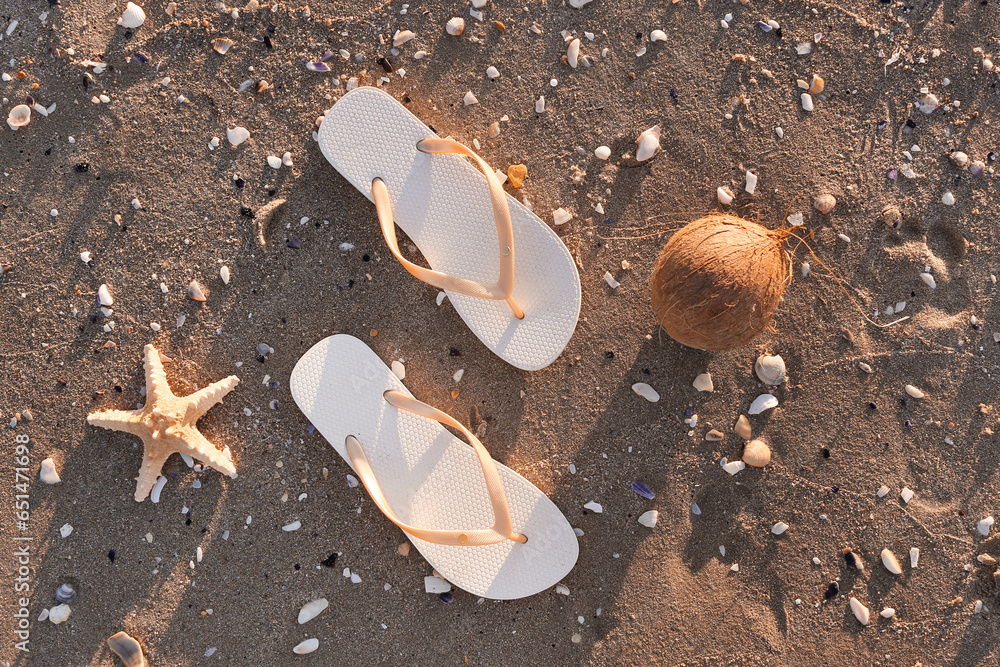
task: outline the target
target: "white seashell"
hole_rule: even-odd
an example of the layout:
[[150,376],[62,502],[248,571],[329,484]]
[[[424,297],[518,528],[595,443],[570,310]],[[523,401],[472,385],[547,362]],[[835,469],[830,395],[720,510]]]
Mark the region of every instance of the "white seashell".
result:
[[230,48],[233,44],[233,40],[226,38],[217,38],[212,40],[212,48],[218,53],[223,55],[227,53]]
[[464,19],[460,17],[453,17],[447,22],[445,27],[448,34],[455,36],[459,36],[463,34],[465,25]]
[[39,475],[41,481],[47,484],[55,484],[61,482],[61,480],[55,468],[54,460],[50,457],[45,459],[41,463]]
[[913,385],[907,384],[904,388],[906,392],[910,397],[918,399],[924,398],[925,394],[919,389]]
[[802,263],[801,271],[802,277],[806,278],[810,274],[811,266],[807,261]]
[[499,70],[495,66],[491,66],[487,68],[486,73],[487,77],[492,80],[498,78],[500,74]]
[[658,511],[654,510],[650,510],[643,513],[638,519],[638,523],[646,527],[651,528],[655,527],[658,520]]
[[140,27],[144,22],[146,17],[142,8],[132,2],[128,2],[126,8],[117,24],[127,29],[134,29]]
[[870,613],[867,607],[854,597],[850,597],[850,607],[855,616],[860,623],[867,626],[869,623],[870,617]]
[[71,524],[67,523],[60,528],[60,536],[65,539],[72,534],[74,528]]
[[738,418],[733,429],[735,434],[745,440],[749,440],[752,436],[752,431],[749,421],[742,413]]
[[101,306],[109,306],[113,305],[114,301],[112,296],[106,284],[102,284],[98,290],[98,301]]
[[224,265],[220,269],[220,278],[223,280],[224,284],[228,285],[230,281],[231,277],[231,273],[229,267]]
[[755,467],[764,467],[770,462],[771,456],[771,452],[767,444],[760,440],[752,440],[745,445],[742,457],[743,461],[749,465]]
[[570,589],[565,585],[560,583],[555,586],[555,592],[562,595],[566,596],[570,596]]
[[890,607],[886,607],[879,613],[882,617],[887,619],[893,617],[895,614],[895,609]]
[[535,105],[535,109],[536,113],[544,113],[546,104],[544,95],[540,95],[538,99],[536,100]]
[[320,598],[306,603],[300,610],[298,617],[298,624],[303,624],[316,617],[330,605],[326,598]]
[[693,382],[693,387],[700,392],[714,392],[714,384],[710,373],[704,373],[697,376]]
[[940,103],[936,95],[932,94],[925,94],[916,100],[916,107],[924,114],[930,114],[940,106]]
[[814,200],[814,206],[820,213],[825,215],[830,213],[835,207],[837,202],[835,197],[831,194],[825,193],[817,196]]
[[475,105],[479,103],[475,95],[470,91],[469,91],[464,95],[463,102],[465,106]]
[[400,380],[405,379],[405,367],[403,363],[398,360],[394,360],[391,364],[391,369],[394,375]]
[[891,573],[897,575],[902,574],[902,570],[900,564],[894,554],[887,548],[882,550],[881,555],[881,560],[885,568]]
[[885,497],[889,493],[890,489],[885,485],[883,485],[877,490],[876,495],[880,498]]
[[270,167],[276,170],[281,168],[282,164],[281,158],[272,155],[267,157],[267,162]]
[[155,504],[159,502],[161,493],[167,482],[167,477],[163,475],[159,476],[150,493],[150,501]]
[[610,272],[606,271],[603,277],[606,283],[613,289],[617,289],[620,285],[619,281],[614,278]]
[[570,66],[574,69],[578,67],[581,42],[579,38],[574,38],[569,44],[567,50],[567,59]]
[[282,526],[282,530],[286,532],[293,532],[301,528],[301,521],[297,520],[289,524]]
[[721,186],[717,188],[717,198],[720,204],[725,205],[729,205],[733,201],[734,197],[728,186]]
[[774,408],[778,406],[778,399],[770,394],[762,394],[755,399],[747,412],[751,415],[755,415]]
[[980,600],[976,600],[974,604],[973,611],[974,614],[980,614],[984,608],[983,602]]
[[188,294],[189,298],[196,301],[203,302],[207,300],[207,298],[201,287],[196,280],[192,280],[189,284],[188,289]]
[[235,126],[237,127],[227,129],[227,138],[231,146],[235,147],[241,144],[250,137],[250,132],[245,128],[241,126]]
[[814,107],[813,100],[812,96],[808,93],[802,93],[800,97],[802,107],[804,111],[809,112],[813,111]]
[[7,121],[10,128],[15,131],[19,128],[26,125],[30,122],[31,108],[26,105],[22,104],[14,107],[10,110]]
[[991,529],[994,523],[994,518],[992,515],[986,517],[982,519],[977,522],[977,532],[984,537],[989,535]]
[[409,30],[405,30],[401,31],[397,30],[393,38],[393,46],[397,47],[413,39],[416,35],[415,33]]
[[580,9],[591,2],[593,0],[569,0],[569,3],[573,8]]
[[566,223],[570,221],[573,217],[571,213],[564,209],[560,207],[553,211],[553,220],[555,225],[561,225]]
[[746,184],[745,185],[745,191],[750,194],[754,194],[757,185],[758,177],[750,171],[748,169],[745,173]]
[[954,196],[950,191],[946,191],[942,196],[941,200],[944,205],[951,206],[955,204],[956,200]]
[[650,402],[654,403],[660,400],[659,394],[649,385],[645,383],[636,383],[632,385],[632,389],[637,395],[641,396]]
[[425,593],[435,594],[448,593],[452,588],[450,583],[439,577],[435,576],[425,576],[424,579]]
[[960,168],[964,167],[968,164],[969,158],[967,154],[961,151],[956,151],[951,153],[949,157],[954,164]]
[[901,491],[900,496],[904,503],[908,504],[914,495],[914,491],[905,486]]
[[771,532],[776,535],[780,535],[787,531],[789,527],[785,522],[779,521],[772,526]]
[[921,280],[929,287],[932,289],[936,289],[937,285],[934,276],[931,274],[923,271],[920,275]]
[[641,133],[636,141],[639,147],[636,152],[636,160],[642,162],[651,158],[660,150],[660,145],[659,138],[661,134],[660,126],[656,125]]
[[594,151],[595,157],[601,160],[608,160],[611,154],[611,149],[607,146],[600,146]]
[[588,503],[584,504],[584,508],[592,511],[598,514],[603,513],[603,506],[595,501],[589,501]]
[[914,547],[909,550],[909,555],[910,559],[911,569],[917,568],[919,560],[920,552],[919,548]]
[[761,355],[757,360],[755,364],[755,372],[760,379],[769,386],[776,386],[782,384],[786,371],[786,367],[783,358],[779,355]]
[[54,624],[59,624],[67,620],[71,614],[71,608],[66,604],[61,604],[54,607],[49,610],[49,620]]
[[292,649],[295,654],[308,654],[317,650],[319,646],[319,640],[316,638],[311,638],[305,640],[297,645]]
[[746,468],[746,464],[740,460],[735,461],[727,461],[720,466],[730,475],[734,475],[742,470]]
[[650,42],[667,41],[667,35],[663,30],[657,29],[651,32],[649,36]]
[[281,157],[282,164],[289,167],[294,165],[291,157],[291,153],[286,151]]
[[[859,362],[858,366],[860,370],[868,374],[872,374],[873,370],[871,366],[864,362]],[[900,309],[895,312],[898,312],[903,309]]]
[[703,513],[697,503],[693,503],[691,507],[691,511],[694,515],[699,516]]

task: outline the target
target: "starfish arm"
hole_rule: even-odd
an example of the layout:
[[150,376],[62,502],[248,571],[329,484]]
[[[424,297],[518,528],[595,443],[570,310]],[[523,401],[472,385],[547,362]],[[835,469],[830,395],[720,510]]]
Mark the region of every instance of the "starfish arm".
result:
[[130,433],[142,437],[144,430],[142,423],[142,410],[105,410],[88,414],[87,421],[92,425],[108,429]]
[[234,375],[213,383],[194,393],[184,398],[188,406],[188,413],[191,417],[189,423],[192,424],[212,407],[223,400],[226,395],[234,389],[239,382],[239,378]]
[[159,399],[172,397],[173,395],[166,378],[160,353],[153,345],[147,344],[144,349],[144,361],[147,395],[147,404],[154,403]]
[[202,461],[222,474],[232,477],[237,473],[234,462],[228,457],[195,428],[189,427],[176,435],[183,441],[185,446],[178,450],[189,455],[198,460]]
[[137,502],[141,502],[147,498],[161,473],[163,465],[171,453],[150,447],[147,443],[144,448],[143,459],[138,476],[136,477],[137,485],[134,498]]

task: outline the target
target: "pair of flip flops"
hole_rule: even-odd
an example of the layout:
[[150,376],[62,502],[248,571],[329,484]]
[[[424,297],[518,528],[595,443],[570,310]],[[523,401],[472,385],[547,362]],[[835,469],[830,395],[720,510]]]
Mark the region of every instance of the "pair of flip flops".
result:
[[[463,320],[491,351],[524,371],[544,368],[559,356],[574,331],[581,303],[579,278],[571,256],[557,235],[529,210],[505,193],[494,171],[469,149],[455,141],[440,138],[396,100],[378,89],[365,87],[347,93],[328,112],[318,132],[322,153],[343,176],[374,203],[381,228],[392,253],[414,277],[444,290]],[[343,334],[321,340],[297,362],[289,384],[297,405],[356,473],[377,506],[409,539],[441,576],[468,592],[497,600],[530,596],[554,585],[571,570],[578,556],[577,536],[557,506],[528,480],[494,460],[473,433],[447,414],[415,399],[392,372],[364,342]],[[430,270],[404,258],[394,231],[397,225],[406,232],[431,266]],[[466,443],[449,433],[445,425],[461,433]]]

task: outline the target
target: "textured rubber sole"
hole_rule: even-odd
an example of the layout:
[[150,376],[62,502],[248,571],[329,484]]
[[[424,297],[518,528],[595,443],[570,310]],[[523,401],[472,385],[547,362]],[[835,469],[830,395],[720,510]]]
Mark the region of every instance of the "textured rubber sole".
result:
[[[318,132],[322,153],[339,172],[371,201],[371,181],[378,176],[387,184],[396,223],[418,247],[431,268],[441,272],[493,284],[499,276],[499,246],[486,178],[472,163],[457,155],[427,155],[414,148],[420,139],[437,136],[399,102],[378,88],[360,87],[344,95],[327,114]],[[572,256],[558,236],[532,212],[508,195],[514,238],[515,260],[513,299],[525,310],[525,319],[518,320],[504,301],[494,301],[447,292],[459,315],[486,346],[510,364],[525,370],[539,370],[554,361],[568,344],[578,320],[581,302],[580,281]],[[378,224],[373,210],[370,224]]]
[[[319,341],[295,364],[289,387],[298,407],[349,464],[344,443],[349,434],[359,439],[391,507],[402,522],[428,529],[472,529],[492,527],[494,519],[481,468],[472,448],[436,422],[395,408],[386,402],[382,393],[391,388],[410,395],[402,383],[368,346],[353,336],[335,335]],[[494,599],[514,599],[536,594],[558,583],[575,565],[579,551],[577,536],[561,511],[544,493],[519,474],[497,462],[510,507],[514,530],[529,537],[525,544],[510,541],[484,546],[451,546],[434,544],[406,535],[433,568],[454,585],[476,595]]]

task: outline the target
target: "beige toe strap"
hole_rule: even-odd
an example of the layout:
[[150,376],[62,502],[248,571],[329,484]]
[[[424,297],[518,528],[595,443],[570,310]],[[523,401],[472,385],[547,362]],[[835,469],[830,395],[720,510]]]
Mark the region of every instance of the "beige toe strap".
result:
[[473,546],[493,544],[508,540],[524,543],[528,537],[514,532],[509,506],[500,476],[492,457],[479,440],[467,429],[447,414],[398,391],[391,390],[384,393],[387,402],[399,409],[432,419],[460,431],[473,447],[482,468],[495,520],[494,527],[487,529],[455,530],[439,530],[418,528],[404,523],[394,514],[377,481],[361,443],[353,436],[348,436],[345,444],[350,461],[365,487],[378,507],[388,518],[405,532],[422,540],[442,545]]
[[524,313],[511,296],[514,283],[514,246],[511,215],[506,197],[499,180],[488,164],[472,151],[460,143],[449,139],[431,138],[418,141],[416,149],[429,154],[456,153],[473,159],[483,171],[487,179],[497,228],[500,251],[500,272],[498,282],[490,284],[450,275],[420,266],[406,259],[401,253],[396,235],[394,218],[388,189],[381,178],[375,178],[372,182],[372,192],[382,232],[392,253],[408,272],[418,279],[441,289],[472,296],[493,300],[506,300],[518,319],[523,319]]

